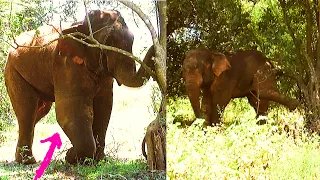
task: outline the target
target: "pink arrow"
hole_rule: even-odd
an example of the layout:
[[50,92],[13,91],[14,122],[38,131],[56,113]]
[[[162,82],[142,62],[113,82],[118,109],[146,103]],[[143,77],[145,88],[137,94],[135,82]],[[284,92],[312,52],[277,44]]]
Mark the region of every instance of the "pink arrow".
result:
[[52,135],[52,136],[40,141],[42,143],[49,142],[47,141],[51,142],[51,144],[47,153],[46,154],[46,155],[40,166],[36,171],[36,176],[35,174],[34,180],[36,180],[40,178],[43,174],[50,162],[53,155],[54,151],[56,147],[59,149],[60,149],[62,144],[61,139],[59,133],[56,133]]

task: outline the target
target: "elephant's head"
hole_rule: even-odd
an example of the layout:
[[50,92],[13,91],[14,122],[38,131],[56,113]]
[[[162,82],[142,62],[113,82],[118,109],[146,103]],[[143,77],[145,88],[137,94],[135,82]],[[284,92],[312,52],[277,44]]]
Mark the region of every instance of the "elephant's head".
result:
[[[201,88],[211,85],[214,81],[214,80],[219,78],[223,72],[230,68],[231,66],[229,62],[224,54],[220,53],[213,52],[205,48],[200,48],[193,50],[189,51],[186,56],[183,65],[183,77],[185,81],[187,93],[194,111],[197,118],[201,116],[200,108],[200,104],[199,100]],[[203,99],[203,104],[205,105],[207,100]]]
[[[124,55],[114,51],[104,50],[97,48],[90,47],[70,38],[59,39],[59,53],[73,58],[75,62],[80,64],[83,63],[93,72],[97,75],[111,75],[121,84],[132,87],[138,87],[142,85],[145,78],[149,77],[145,70],[142,67],[137,73],[135,62],[130,58]],[[94,39],[95,39],[102,44],[119,48],[132,54],[132,48],[134,37],[128,28],[123,18],[118,11],[107,11],[96,10],[88,12],[88,14]],[[79,32],[88,36],[90,35],[88,18],[86,16],[83,21],[75,23],[70,28],[62,30],[62,34],[67,34],[74,33],[76,37],[82,39],[89,43],[93,43],[86,38],[84,38],[76,34]],[[153,64],[152,57],[155,53],[151,47],[145,58],[144,62],[149,65]]]

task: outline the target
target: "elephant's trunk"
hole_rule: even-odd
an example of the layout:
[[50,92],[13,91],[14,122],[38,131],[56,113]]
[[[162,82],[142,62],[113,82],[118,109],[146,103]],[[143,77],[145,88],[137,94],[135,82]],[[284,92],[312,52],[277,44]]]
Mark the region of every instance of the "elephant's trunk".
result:
[[[118,72],[118,76],[116,75],[117,80],[122,84],[129,87],[140,87],[144,84],[145,80],[148,80],[150,76],[150,75],[141,65],[139,69],[136,73],[135,67],[134,70],[128,68],[128,69],[125,68],[119,71]],[[154,58],[154,50],[153,46],[151,46],[148,51],[144,58],[143,62],[152,70],[154,70],[154,62],[152,58],[153,56]]]

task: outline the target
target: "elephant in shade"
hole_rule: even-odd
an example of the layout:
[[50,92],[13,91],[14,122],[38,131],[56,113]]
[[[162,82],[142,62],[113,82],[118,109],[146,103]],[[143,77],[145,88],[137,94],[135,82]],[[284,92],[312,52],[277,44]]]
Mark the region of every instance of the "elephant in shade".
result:
[[[272,64],[261,52],[254,50],[241,50],[232,55],[228,55],[228,57],[221,53],[214,52],[206,48],[198,48],[188,52],[183,63],[183,75],[188,96],[195,114],[197,118],[202,117],[203,113],[205,114],[205,125],[212,125],[220,122],[219,107],[222,111],[232,98],[247,97],[250,105],[254,107],[257,113],[257,115],[266,114],[269,105],[269,101],[273,101],[286,106],[291,110],[293,110],[298,106],[298,101],[280,94],[276,86],[276,73]],[[201,90],[203,95],[202,104],[200,109],[200,98]]]

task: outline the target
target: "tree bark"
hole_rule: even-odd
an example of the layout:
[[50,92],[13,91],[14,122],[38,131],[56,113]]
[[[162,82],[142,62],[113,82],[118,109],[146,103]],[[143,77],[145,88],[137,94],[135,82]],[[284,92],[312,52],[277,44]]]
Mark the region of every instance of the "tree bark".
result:
[[[156,120],[152,121],[149,125],[147,129],[146,134],[143,140],[142,145],[142,153],[145,157],[150,170],[166,170],[166,141],[165,137],[166,133],[165,126],[163,123],[161,123],[158,116]],[[147,147],[147,152],[146,154],[145,148],[145,144]]]

